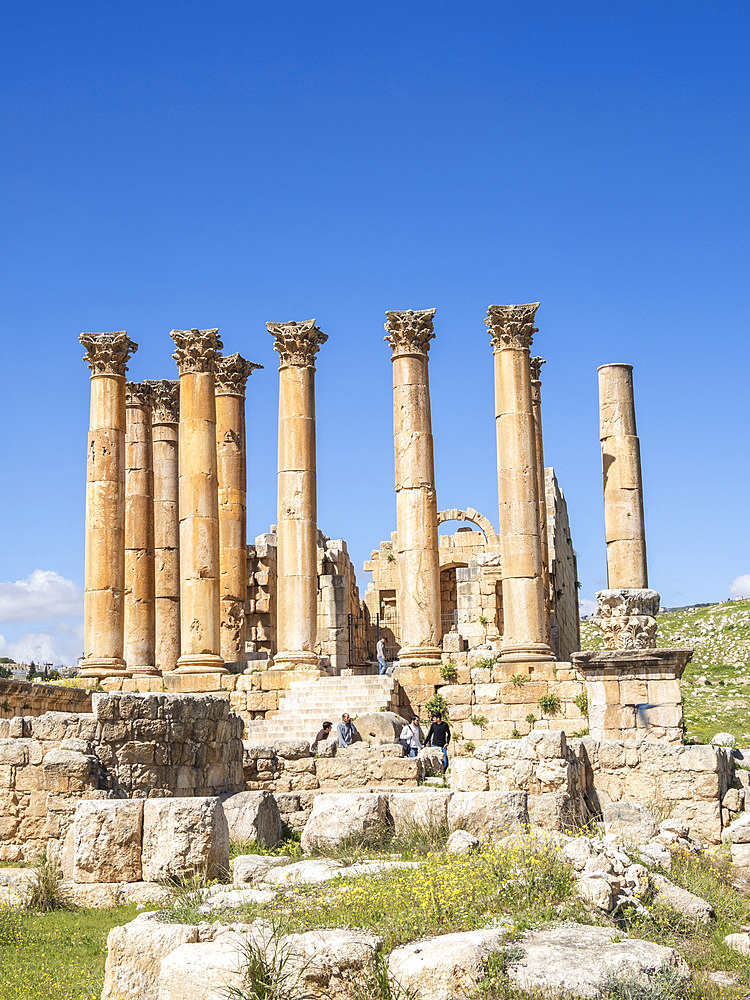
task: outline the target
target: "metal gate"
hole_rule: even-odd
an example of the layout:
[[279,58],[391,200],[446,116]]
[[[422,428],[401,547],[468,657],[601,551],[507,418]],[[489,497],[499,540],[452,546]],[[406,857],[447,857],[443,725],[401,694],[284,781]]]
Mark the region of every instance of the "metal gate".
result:
[[348,661],[350,665],[367,663],[376,660],[376,643],[383,638],[386,661],[392,661],[397,659],[401,644],[398,616],[396,612],[389,612],[384,615],[376,615],[374,619],[368,619],[363,615],[348,615]]

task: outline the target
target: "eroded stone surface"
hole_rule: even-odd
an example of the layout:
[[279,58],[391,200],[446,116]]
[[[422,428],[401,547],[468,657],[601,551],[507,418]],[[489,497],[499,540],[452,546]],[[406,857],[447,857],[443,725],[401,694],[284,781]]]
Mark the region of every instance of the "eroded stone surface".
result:
[[216,797],[195,797],[193,798],[149,799],[144,802],[142,868],[144,879],[154,881],[169,877],[182,878],[205,872],[210,878],[229,870],[229,833],[227,821],[220,800]]

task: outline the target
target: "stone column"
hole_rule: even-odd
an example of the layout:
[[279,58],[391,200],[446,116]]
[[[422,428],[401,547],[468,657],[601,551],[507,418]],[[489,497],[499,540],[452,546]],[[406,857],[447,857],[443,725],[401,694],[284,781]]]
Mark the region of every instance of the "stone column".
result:
[[538,303],[519,305],[490,305],[485,322],[489,329],[494,351],[498,478],[504,630],[501,657],[507,661],[549,660],[554,658],[547,639],[537,476],[536,434],[531,396],[530,348],[535,330],[533,325]]
[[547,529],[547,514],[543,439],[541,409],[541,366],[547,362],[539,356],[530,358],[532,410],[534,416],[536,463],[540,537],[545,604],[545,624],[547,632],[547,640],[552,646],[553,597],[550,587],[549,551]]
[[277,612],[277,651],[273,664],[281,668],[308,667],[314,669],[319,666],[319,657],[315,650],[317,638],[317,518],[315,420],[315,355],[328,337],[312,321],[266,324],[275,339],[274,347],[280,356],[277,541],[278,547]]
[[155,660],[154,549],[154,507],[152,429],[152,393],[148,384],[128,382],[126,386],[126,481],[125,504],[125,626],[124,656],[129,674],[156,674]]
[[179,491],[178,456],[179,380],[159,380],[146,383],[151,387],[154,401],[152,423],[154,482],[155,617],[156,645],[156,667],[163,672],[174,671],[180,652],[180,582],[179,559]]
[[441,603],[437,516],[428,371],[429,341],[434,338],[433,325],[435,309],[417,311],[388,311],[385,327],[392,352],[394,407],[394,437],[397,534],[398,606],[401,646],[398,659],[403,662],[433,661],[441,656]]
[[220,568],[220,603],[221,655],[225,662],[245,661],[245,607],[247,596],[246,479],[245,390],[247,380],[253,370],[264,366],[248,362],[237,353],[216,361],[215,385],[216,403],[216,439],[217,455]]
[[86,350],[85,358],[91,370],[91,396],[88,444],[85,535],[84,658],[82,676],[101,678],[113,674],[124,674],[124,585],[125,457],[125,388],[127,361],[138,347],[123,331],[114,333],[81,333],[79,340]]
[[631,588],[648,588],[639,439],[637,435],[633,391],[632,366],[628,364],[609,364],[599,367],[600,431],[602,455],[608,583],[610,589]]
[[181,652],[177,668],[178,673],[202,673],[225,672],[220,647],[218,495],[216,444],[216,418],[214,372],[215,361],[222,346],[217,329],[172,330],[171,335],[176,345],[174,356],[180,373],[179,452],[180,584]]

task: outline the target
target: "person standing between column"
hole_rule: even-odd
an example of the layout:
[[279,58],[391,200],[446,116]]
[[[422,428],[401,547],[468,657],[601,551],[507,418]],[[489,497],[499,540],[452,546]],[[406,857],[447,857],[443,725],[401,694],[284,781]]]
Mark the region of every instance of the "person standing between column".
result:
[[433,746],[442,750],[444,771],[448,770],[448,757],[447,750],[451,737],[450,729],[448,723],[442,720],[442,716],[440,712],[434,712],[432,716],[432,720],[425,739],[425,746]]
[[376,646],[376,655],[379,666],[379,675],[385,675],[387,671],[387,662],[385,656],[385,645],[382,637],[378,639]]

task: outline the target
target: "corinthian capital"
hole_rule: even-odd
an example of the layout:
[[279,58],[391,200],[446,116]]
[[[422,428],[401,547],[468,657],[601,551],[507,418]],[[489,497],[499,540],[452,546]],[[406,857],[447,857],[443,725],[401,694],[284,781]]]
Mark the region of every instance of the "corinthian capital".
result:
[[485,323],[489,330],[494,351],[504,348],[529,349],[532,343],[533,335],[537,331],[534,325],[535,313],[541,303],[506,305],[493,305],[489,307]]
[[532,382],[533,381],[541,382],[541,366],[546,363],[545,359],[538,356],[530,358],[530,369]]
[[243,358],[238,352],[229,356],[217,359],[215,371],[215,394],[244,396],[246,383],[253,370],[262,369],[263,365],[250,362]]
[[79,342],[87,349],[84,359],[89,365],[92,375],[106,375],[125,376],[127,369],[127,361],[136,352],[138,345],[129,339],[125,331],[106,333],[80,333]]
[[172,357],[176,361],[180,375],[198,373],[213,372],[216,359],[223,345],[218,335],[218,329],[172,330],[170,334],[176,345],[176,349]]
[[315,319],[307,321],[280,323],[267,322],[267,329],[275,339],[274,348],[280,356],[281,367],[292,366],[315,368],[315,358],[320,346],[329,338],[315,324]]
[[145,383],[152,389],[153,403],[153,423],[177,423],[179,419],[179,380],[151,380]]
[[436,309],[422,310],[386,311],[387,319],[385,326],[388,336],[383,339],[391,345],[394,357],[401,354],[428,354],[430,342],[435,336],[433,329],[433,321]]
[[153,404],[153,393],[150,385],[146,382],[132,382],[128,381],[126,384],[126,393],[125,391],[126,406],[151,407]]

